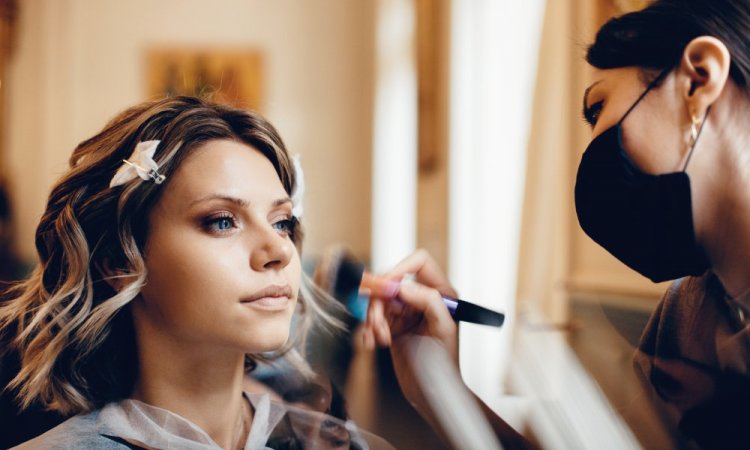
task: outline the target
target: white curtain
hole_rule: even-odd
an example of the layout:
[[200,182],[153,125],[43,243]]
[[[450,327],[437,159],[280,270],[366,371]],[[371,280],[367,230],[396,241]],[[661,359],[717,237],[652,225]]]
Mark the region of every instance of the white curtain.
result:
[[519,241],[527,147],[538,53],[545,2],[541,0],[512,1],[508,0],[453,0],[452,8],[451,54],[449,216],[449,274],[461,297],[506,313],[506,325],[500,330],[480,326],[462,325],[460,339],[462,372],[467,383],[477,394],[488,400],[502,393],[505,370],[508,363],[514,317]]
[[375,67],[375,100],[373,158],[372,241],[372,268],[376,271],[385,271],[416,248],[416,191],[417,181],[416,162],[417,140],[417,91],[415,49],[415,10],[413,0],[377,0]]

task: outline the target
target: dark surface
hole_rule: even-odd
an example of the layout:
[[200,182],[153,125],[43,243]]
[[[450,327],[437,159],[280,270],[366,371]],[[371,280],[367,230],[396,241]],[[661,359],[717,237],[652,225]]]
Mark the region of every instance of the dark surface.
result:
[[[19,412],[20,407],[15,403],[13,392],[4,389],[0,395],[0,430],[0,449],[6,449],[19,444],[39,435],[63,422],[66,418],[56,413],[46,411],[38,405],[33,405],[23,412]],[[0,386],[6,386],[19,370],[19,362],[16,353],[9,353],[0,362]]]

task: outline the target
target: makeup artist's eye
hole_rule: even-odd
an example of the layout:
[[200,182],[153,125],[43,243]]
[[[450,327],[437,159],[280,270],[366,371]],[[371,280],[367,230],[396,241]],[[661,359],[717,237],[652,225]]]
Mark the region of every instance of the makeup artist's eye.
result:
[[293,237],[298,223],[297,218],[293,216],[284,218],[271,224],[281,235]]
[[592,127],[595,126],[598,120],[602,110],[603,106],[603,101],[599,101],[585,108],[584,106],[583,115],[584,120]]
[[238,224],[234,216],[229,213],[224,212],[207,217],[203,220],[202,225],[205,230],[217,234],[223,234],[231,231],[232,229],[237,228]]

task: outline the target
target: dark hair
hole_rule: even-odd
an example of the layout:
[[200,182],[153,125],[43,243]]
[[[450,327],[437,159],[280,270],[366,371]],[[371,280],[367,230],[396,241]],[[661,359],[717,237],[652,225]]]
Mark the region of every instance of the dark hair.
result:
[[2,179],[0,177],[0,300],[2,297],[2,293],[5,287],[6,282],[14,281],[20,275],[21,265],[12,245],[12,236],[11,232],[12,222],[12,209],[9,197]]
[[694,38],[702,36],[712,36],[722,41],[728,49],[731,57],[730,76],[737,85],[750,91],[750,9],[750,2],[746,0],[657,0],[645,9],[614,18],[601,27],[587,53],[586,59],[594,67],[605,69],[633,66],[660,71],[673,68],[678,65],[685,47]]

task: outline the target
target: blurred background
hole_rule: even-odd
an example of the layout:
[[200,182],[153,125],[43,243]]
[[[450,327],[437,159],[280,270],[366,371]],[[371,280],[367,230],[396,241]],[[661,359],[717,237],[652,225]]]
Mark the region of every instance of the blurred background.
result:
[[[307,182],[305,263],[312,268],[329,247],[343,244],[375,271],[384,270],[417,248],[426,248],[447,271],[462,298],[505,312],[508,320],[501,330],[461,324],[461,368],[466,383],[504,417],[545,448],[684,448],[660,411],[651,406],[631,368],[631,356],[641,330],[666,286],[651,284],[608,255],[581,232],[574,213],[573,188],[577,163],[591,136],[580,115],[582,92],[592,79],[582,56],[596,29],[610,17],[645,6],[645,1],[609,0],[239,0],[0,0],[0,279],[17,279],[35,264],[34,233],[52,183],[67,167],[67,159],[78,142],[95,134],[113,115],[136,102],[173,94],[212,95],[215,99],[260,111],[276,125],[291,152],[300,154]],[[399,448],[440,447],[428,428],[404,407],[380,354],[363,354],[356,345],[345,392],[351,416],[362,426],[386,437]]]

